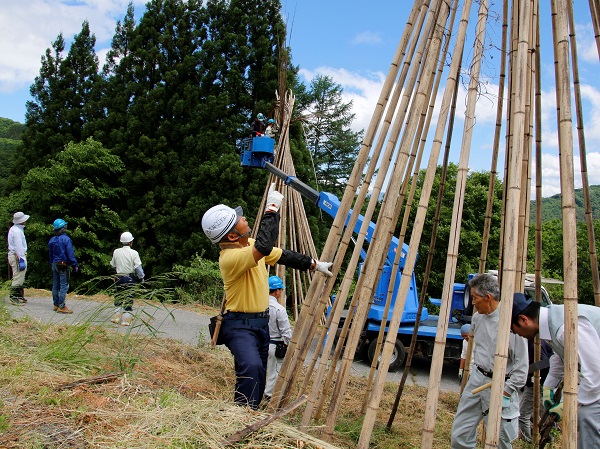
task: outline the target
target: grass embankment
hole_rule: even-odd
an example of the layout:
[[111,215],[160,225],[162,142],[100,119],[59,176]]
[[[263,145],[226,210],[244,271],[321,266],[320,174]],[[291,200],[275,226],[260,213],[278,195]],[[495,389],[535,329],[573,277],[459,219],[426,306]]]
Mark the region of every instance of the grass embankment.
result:
[[[201,341],[194,347],[155,337],[140,336],[133,332],[121,334],[104,327],[85,324],[66,326],[48,325],[24,319],[11,319],[9,306],[0,301],[0,448],[220,448],[224,438],[267,416],[266,410],[253,411],[231,405],[234,380],[233,358],[225,348],[210,349],[209,342]],[[392,430],[386,432],[385,427],[397,386],[389,383],[385,390],[378,424],[374,430],[371,448],[419,448],[427,389],[407,386]],[[324,448],[317,438],[325,439],[314,426],[310,431],[314,437],[297,431],[299,416],[293,415],[277,420],[234,447],[271,448]],[[330,444],[342,448],[355,448],[362,422],[361,405],[366,379],[353,377],[351,381],[333,437],[327,439]],[[434,447],[449,447],[450,429],[459,397],[453,393],[442,393],[440,397]],[[64,387],[68,383],[116,372],[121,374],[111,382]],[[527,447],[518,442],[514,447]]]

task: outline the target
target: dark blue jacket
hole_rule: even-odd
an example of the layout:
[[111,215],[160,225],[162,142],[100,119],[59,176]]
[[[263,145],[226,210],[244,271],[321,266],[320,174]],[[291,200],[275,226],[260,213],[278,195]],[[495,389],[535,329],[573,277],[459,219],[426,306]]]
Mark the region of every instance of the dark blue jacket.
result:
[[53,236],[49,241],[48,245],[49,253],[49,261],[51,264],[57,262],[67,262],[71,266],[75,267],[79,265],[75,256],[73,246],[71,240],[65,233]]

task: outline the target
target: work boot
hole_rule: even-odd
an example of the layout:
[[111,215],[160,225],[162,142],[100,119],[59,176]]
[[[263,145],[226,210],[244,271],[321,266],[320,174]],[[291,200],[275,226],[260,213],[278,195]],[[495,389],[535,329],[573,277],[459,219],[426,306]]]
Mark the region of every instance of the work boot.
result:
[[61,306],[63,307],[58,307],[56,311],[57,313],[66,314],[71,314],[74,312],[65,305]]
[[133,320],[133,317],[131,313],[127,312],[124,312],[121,319],[121,325],[124,326],[130,326]]
[[122,315],[122,309],[123,308],[119,307],[117,308],[116,308],[111,319],[112,322],[116,324],[120,324]]
[[19,297],[19,302],[22,303],[26,303],[28,302],[26,298],[24,296],[24,287],[19,287],[18,291]]
[[54,305],[53,308],[53,309],[55,312],[60,308],[56,305]]
[[9,300],[11,304],[16,305],[23,305],[20,300],[19,292],[19,288],[17,287],[11,287],[11,290],[9,296]]

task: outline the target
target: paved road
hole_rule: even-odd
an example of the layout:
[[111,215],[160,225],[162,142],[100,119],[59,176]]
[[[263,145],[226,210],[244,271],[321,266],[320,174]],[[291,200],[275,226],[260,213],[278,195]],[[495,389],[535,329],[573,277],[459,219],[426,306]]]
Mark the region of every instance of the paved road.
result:
[[[51,297],[28,297],[28,303],[22,306],[9,305],[8,307],[14,317],[28,317],[47,323],[91,323],[105,326],[119,332],[134,332],[146,334],[154,332],[161,337],[173,339],[196,347],[199,343],[208,341],[208,329],[209,317],[192,311],[180,309],[170,306],[136,303],[135,308],[136,319],[131,328],[117,325],[110,321],[114,308],[111,301],[103,302],[68,297],[67,304],[75,313],[68,315],[59,314],[53,311]],[[412,363],[411,374],[407,380],[407,385],[419,385],[427,387],[431,361],[417,357]],[[456,366],[445,364],[440,388],[444,391],[459,391]],[[362,362],[354,361],[352,368],[352,374],[367,376],[370,366]],[[402,376],[402,371],[388,373],[387,377],[388,381],[399,383]]]

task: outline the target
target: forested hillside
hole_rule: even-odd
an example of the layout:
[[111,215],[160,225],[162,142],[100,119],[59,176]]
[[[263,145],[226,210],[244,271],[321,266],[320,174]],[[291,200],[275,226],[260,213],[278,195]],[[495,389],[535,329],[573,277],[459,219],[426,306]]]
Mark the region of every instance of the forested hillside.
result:
[[[549,197],[543,198],[542,203],[542,218],[543,222],[555,219],[562,219],[562,213],[561,198],[560,194]],[[600,186],[590,186],[590,198],[591,202],[592,216],[598,218],[600,217]],[[585,206],[583,196],[583,189],[576,189],[575,192],[576,209],[577,221],[585,221]],[[531,209],[532,213],[531,220],[533,223],[535,220],[535,201],[531,201]]]

